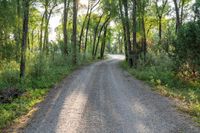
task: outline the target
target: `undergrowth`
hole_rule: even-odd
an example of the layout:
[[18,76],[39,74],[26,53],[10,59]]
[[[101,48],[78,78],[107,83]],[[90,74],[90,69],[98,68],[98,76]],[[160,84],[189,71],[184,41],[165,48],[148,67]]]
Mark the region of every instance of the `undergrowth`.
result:
[[190,114],[195,120],[196,121],[200,124],[200,81],[196,80],[197,81],[185,81],[178,77],[174,71],[173,70],[173,63],[167,55],[158,54],[160,55],[152,57],[152,55],[148,55],[148,57],[146,63],[138,63],[138,64],[137,68],[130,68],[127,62],[125,61],[121,62],[121,67],[128,71],[129,73],[138,79],[142,80],[146,82],[150,85],[151,85],[154,90],[157,91],[163,95],[177,99],[183,103],[181,107],[181,104],[179,109]]
[[[20,80],[19,75],[19,63],[12,61],[11,62],[5,61],[0,66],[0,123],[0,129],[7,127],[17,120],[20,116],[24,115],[30,111],[36,104],[42,101],[49,90],[50,89],[79,66],[91,62],[92,60],[90,57],[78,58],[78,65],[71,65],[71,57],[62,57],[62,55],[58,55],[54,57],[45,58],[37,57],[29,57],[27,64],[27,71],[26,69],[27,74],[24,80]],[[13,96],[11,90],[20,93],[17,95]]]

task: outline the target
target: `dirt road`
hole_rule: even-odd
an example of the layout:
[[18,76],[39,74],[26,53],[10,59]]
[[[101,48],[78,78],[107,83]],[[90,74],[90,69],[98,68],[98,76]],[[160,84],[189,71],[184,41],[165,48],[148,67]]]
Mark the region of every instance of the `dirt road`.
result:
[[61,86],[52,90],[47,98],[41,105],[39,110],[34,117],[32,121],[22,132],[29,133],[180,133],[199,133],[200,129],[194,126],[194,124],[188,116],[185,116],[176,110],[172,101],[153,92],[152,92],[150,88],[139,81],[133,78],[126,72],[119,67],[118,62],[124,58],[118,55],[113,55],[110,59],[93,64],[76,71],[69,77],[64,80]]

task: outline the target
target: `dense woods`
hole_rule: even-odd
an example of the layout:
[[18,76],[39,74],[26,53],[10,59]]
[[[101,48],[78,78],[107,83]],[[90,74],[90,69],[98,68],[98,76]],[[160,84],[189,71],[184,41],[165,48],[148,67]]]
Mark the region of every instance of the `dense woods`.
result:
[[[181,97],[185,97],[193,107],[192,113],[199,118],[200,107],[199,103],[200,99],[200,80],[199,76],[200,66],[200,0],[187,0],[0,0],[0,105],[0,128],[8,124],[14,119],[26,113],[32,106],[41,101],[45,93],[50,88],[69,73],[77,66],[95,59],[103,59],[106,53],[114,53],[125,54],[126,61],[133,72],[138,78],[152,82],[153,84],[160,85],[174,89],[172,93]],[[52,29],[50,21],[60,14],[61,14],[60,22],[55,29]],[[51,33],[56,31],[56,36],[52,38]]]

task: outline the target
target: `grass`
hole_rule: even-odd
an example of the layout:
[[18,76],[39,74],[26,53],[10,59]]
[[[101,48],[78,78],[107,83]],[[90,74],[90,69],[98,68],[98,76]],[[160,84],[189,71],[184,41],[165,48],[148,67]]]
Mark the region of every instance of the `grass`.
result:
[[136,69],[132,68],[131,69],[128,65],[125,61],[121,63],[121,67],[126,70],[132,75],[138,79],[144,81],[148,84],[152,86],[153,90],[154,90],[165,96],[177,99],[182,103],[179,108],[180,110],[185,112],[191,115],[194,119],[194,120],[200,124],[200,82],[198,81],[193,82],[185,81],[182,80],[177,77],[176,77],[174,72],[162,66],[155,66],[153,65],[141,66]]
[[43,100],[49,89],[53,87],[53,85],[54,85],[60,81],[66,76],[72,72],[75,68],[78,68],[76,66],[66,67],[68,66],[65,66],[61,67],[53,67],[51,72],[48,73],[48,75],[42,76],[36,79],[31,79],[31,81],[27,81],[26,86],[30,88],[25,88],[22,95],[15,99],[10,103],[2,104],[0,107],[0,128],[3,128],[9,125],[16,119],[23,115],[24,115],[34,107],[35,105]]
[[[13,68],[17,68],[15,67],[11,67],[9,70],[5,68],[3,72],[5,73],[0,75],[0,90],[5,90],[9,88],[16,87],[19,91],[21,94],[18,96],[11,99],[11,102],[5,103],[0,103],[0,129],[2,129],[6,127],[9,127],[12,123],[16,121],[22,116],[27,114],[36,104],[41,102],[45,97],[48,92],[55,84],[59,83],[62,79],[68,75],[80,66],[84,64],[87,64],[92,62],[92,60],[84,59],[86,60],[79,61],[79,64],[75,66],[69,64],[71,64],[71,63],[64,61],[64,64],[62,60],[58,61],[59,59],[58,57],[58,60],[57,60],[52,63],[42,64],[44,66],[44,70],[38,72],[37,68],[33,67],[35,66],[41,65],[37,63],[39,62],[35,62],[33,66],[27,66],[32,69],[29,70],[25,80],[21,81],[13,75],[18,75],[18,71],[16,70],[10,69]],[[42,73],[39,75],[37,74]]]
[[32,109],[32,107],[43,100],[45,95],[48,91],[48,89],[33,89],[35,90],[29,89],[31,90],[28,90],[21,96],[15,99],[10,103],[4,104],[0,106],[0,124],[1,128],[5,127],[13,123],[13,121],[17,119],[19,117],[26,114],[28,111]]

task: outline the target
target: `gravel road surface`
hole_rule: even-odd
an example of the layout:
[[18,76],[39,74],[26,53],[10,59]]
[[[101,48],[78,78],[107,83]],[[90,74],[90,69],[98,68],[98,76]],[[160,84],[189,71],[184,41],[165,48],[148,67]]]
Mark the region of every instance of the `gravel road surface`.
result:
[[119,61],[123,59],[123,56],[117,55],[111,55],[109,59],[92,64],[93,65],[86,66],[76,71],[70,76],[65,79],[59,87],[52,89],[44,102],[40,105],[39,109],[29,124],[20,132],[31,133],[200,133],[200,128],[198,127],[192,122],[190,117],[178,112],[173,101],[154,92],[145,84],[133,78],[126,72],[119,67]]

